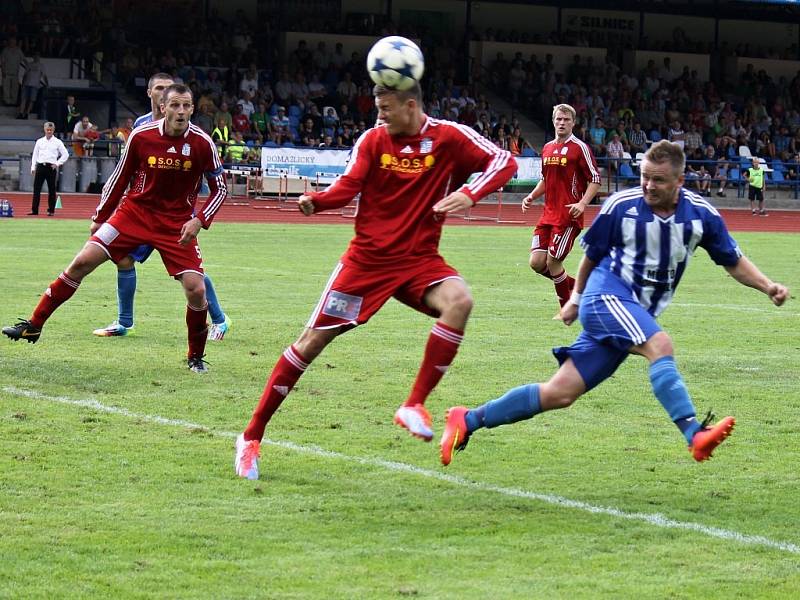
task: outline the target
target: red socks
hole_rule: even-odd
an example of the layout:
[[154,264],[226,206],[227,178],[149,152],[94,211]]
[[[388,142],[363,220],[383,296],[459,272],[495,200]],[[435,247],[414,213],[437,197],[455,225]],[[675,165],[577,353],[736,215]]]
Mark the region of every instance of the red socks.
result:
[[58,307],[72,297],[80,283],[69,278],[62,272],[55,281],[52,282],[41,297],[29,320],[34,327],[41,329],[46,321]]
[[441,321],[437,321],[433,327],[427,342],[422,363],[410,394],[403,406],[413,406],[417,404],[423,404],[430,393],[439,382],[452,362],[463,339],[464,332],[445,325]]
[[261,397],[248,426],[244,433],[244,440],[259,440],[263,438],[266,426],[272,416],[307,368],[310,363],[291,345],[284,351],[271,373]]
[[188,333],[188,357],[202,357],[204,353],[208,333],[207,318],[208,309],[207,305],[201,309],[196,309],[188,305],[186,311],[186,322]]
[[559,302],[562,307],[568,302],[574,286],[575,280],[564,271],[559,274],[552,277],[553,282]]

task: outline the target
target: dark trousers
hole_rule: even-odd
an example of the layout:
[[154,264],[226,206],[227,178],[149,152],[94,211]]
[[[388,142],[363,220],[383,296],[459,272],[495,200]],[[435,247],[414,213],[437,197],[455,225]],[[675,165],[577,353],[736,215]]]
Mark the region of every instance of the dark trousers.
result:
[[53,214],[56,207],[56,168],[50,165],[42,163],[37,163],[35,170],[33,189],[33,195],[31,213],[38,214],[42,185],[46,180],[48,189],[48,214]]

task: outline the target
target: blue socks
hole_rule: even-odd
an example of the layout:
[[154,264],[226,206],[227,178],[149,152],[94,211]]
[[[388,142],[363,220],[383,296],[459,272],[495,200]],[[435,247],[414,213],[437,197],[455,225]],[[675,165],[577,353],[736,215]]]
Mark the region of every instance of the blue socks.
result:
[[528,419],[541,412],[539,393],[539,384],[528,384],[512,389],[502,396],[466,413],[465,419],[469,434],[482,427],[492,428],[501,425],[513,423],[522,420]]
[[650,378],[654,394],[667,412],[670,418],[679,428],[691,446],[693,435],[702,428],[696,417],[696,412],[684,382],[676,368],[673,356],[667,356],[654,361],[650,366]]
[[117,277],[118,309],[118,323],[125,327],[133,327],[134,297],[137,284],[137,276],[135,267],[127,270],[117,270]]
[[225,320],[225,315],[221,308],[212,282],[208,275],[205,273],[204,278],[206,293],[206,297],[208,305],[208,310],[213,324],[222,324]]

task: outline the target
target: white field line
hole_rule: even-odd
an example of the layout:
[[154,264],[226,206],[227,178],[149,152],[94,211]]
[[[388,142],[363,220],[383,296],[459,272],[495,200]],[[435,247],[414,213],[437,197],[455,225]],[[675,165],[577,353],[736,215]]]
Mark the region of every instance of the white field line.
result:
[[[660,528],[688,530],[708,536],[747,545],[761,546],[793,554],[800,554],[800,546],[790,543],[691,522],[674,520],[657,513],[631,513],[616,508],[599,506],[555,495],[538,493],[516,488],[510,488],[468,479],[403,463],[375,458],[351,456],[317,447],[264,439],[265,444],[312,455],[431,478],[465,488],[531,500],[590,513],[643,522]],[[20,389],[12,386],[4,386],[2,391],[16,396],[80,407],[162,425],[204,430],[216,436],[234,439],[239,433],[212,430],[205,426],[184,420],[167,418],[159,416],[136,413],[123,408],[106,405],[92,399],[74,399],[62,396],[50,396],[36,391]],[[231,472],[232,479],[236,476]]]

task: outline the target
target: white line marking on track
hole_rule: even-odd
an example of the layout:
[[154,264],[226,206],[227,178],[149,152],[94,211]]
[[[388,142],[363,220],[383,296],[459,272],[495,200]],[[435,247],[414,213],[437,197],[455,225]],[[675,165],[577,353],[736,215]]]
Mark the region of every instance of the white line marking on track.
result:
[[[762,536],[750,535],[731,530],[708,526],[698,523],[675,520],[659,513],[633,513],[610,507],[598,506],[555,495],[538,493],[516,488],[510,488],[472,480],[399,462],[367,457],[355,457],[313,446],[301,445],[286,441],[264,440],[266,444],[293,451],[421,476],[480,491],[527,499],[590,513],[643,522],[657,527],[692,531],[704,535],[747,545],[761,546],[794,554],[800,554],[800,546],[792,543],[777,541]],[[163,425],[205,430],[216,436],[234,439],[238,433],[213,430],[205,426],[185,420],[167,418],[159,416],[136,413],[123,408],[105,405],[93,399],[75,399],[63,396],[51,396],[36,391],[21,389],[11,386],[4,386],[3,391],[16,396],[80,407]]]

